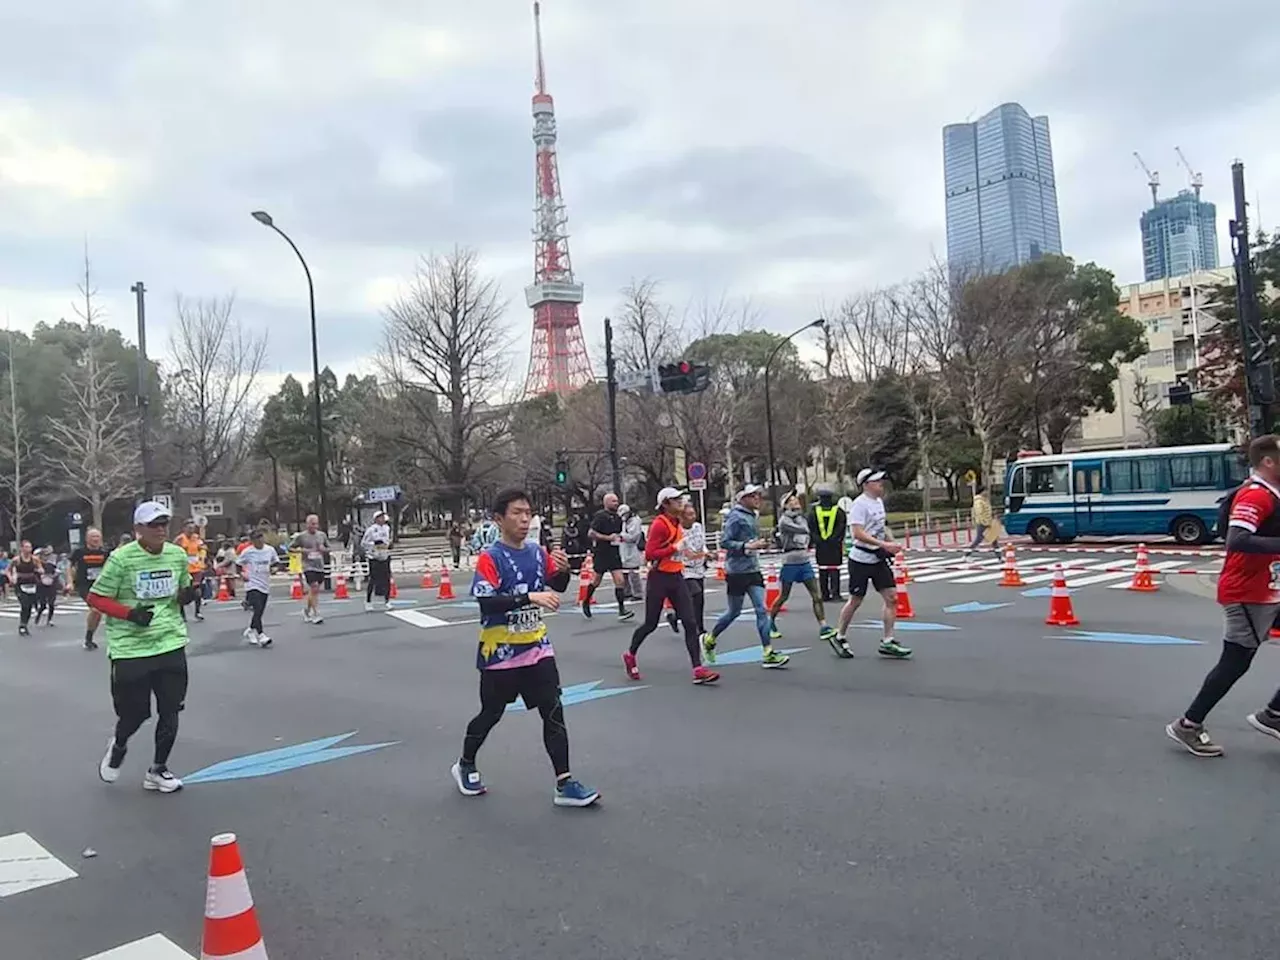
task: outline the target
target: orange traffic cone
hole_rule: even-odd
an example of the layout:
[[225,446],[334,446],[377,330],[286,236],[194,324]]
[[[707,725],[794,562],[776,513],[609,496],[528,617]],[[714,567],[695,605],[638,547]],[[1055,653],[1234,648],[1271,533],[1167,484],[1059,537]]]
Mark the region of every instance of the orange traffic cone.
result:
[[[766,609],[773,610],[775,602],[780,598],[781,592],[776,569],[771,568],[768,573],[766,582],[765,605]],[[778,612],[782,612],[780,607]]]
[[1136,592],[1156,592],[1158,588],[1153,579],[1149,564],[1149,555],[1145,544],[1139,544],[1137,551],[1136,566],[1133,578],[1127,589]]
[[580,569],[579,586],[577,600],[578,605],[588,604],[589,600],[588,594],[592,580],[592,575],[590,567],[590,560],[589,556]]
[[227,578],[225,576],[220,578],[219,583],[219,588],[216,597],[216,601],[229,601],[231,597]]
[[436,585],[429,566],[427,566],[424,570],[423,576],[421,582],[421,587],[424,589],[430,589],[435,587]]
[[334,600],[344,600],[349,599],[349,592],[346,575],[342,573],[338,573],[336,577],[335,586],[333,596]]
[[1002,579],[998,582],[1000,587],[1022,587],[1026,585],[1017,568],[1014,548],[1011,544],[1006,546]]
[[895,571],[900,573],[902,583],[908,583],[912,582],[906,560],[905,549],[898,554],[895,560]]
[[1055,626],[1074,626],[1080,624],[1074,613],[1062,565],[1055,564],[1054,575],[1051,590],[1050,608],[1045,624]]
[[291,600],[302,600],[304,597],[304,592],[301,577],[293,579],[291,590]]
[[393,577],[389,580],[387,600],[398,599],[398,591],[395,579]]
[[898,619],[914,619],[915,615],[909,595],[904,565],[899,564],[895,572],[896,599],[895,608],[895,614]]
[[451,600],[456,599],[451,582],[448,568],[447,567],[442,570],[437,600]]
[[725,551],[722,549],[718,551],[716,567],[716,579],[722,581],[726,580],[725,563]]
[[239,960],[268,960],[267,954],[235,835],[228,833],[212,837],[208,876],[201,960],[219,960],[224,957]]

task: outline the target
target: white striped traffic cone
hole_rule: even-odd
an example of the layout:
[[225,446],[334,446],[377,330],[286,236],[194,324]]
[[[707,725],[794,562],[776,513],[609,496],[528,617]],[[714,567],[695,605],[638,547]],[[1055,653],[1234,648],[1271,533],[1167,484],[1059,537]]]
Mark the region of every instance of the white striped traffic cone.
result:
[[226,833],[212,837],[201,958],[205,960],[269,960],[257,920],[250,890],[234,833]]

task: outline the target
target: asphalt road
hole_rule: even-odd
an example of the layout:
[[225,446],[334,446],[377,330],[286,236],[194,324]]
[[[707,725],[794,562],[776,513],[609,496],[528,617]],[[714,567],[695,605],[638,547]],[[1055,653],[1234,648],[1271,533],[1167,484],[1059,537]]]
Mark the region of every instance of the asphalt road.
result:
[[[192,629],[190,694],[172,764],[180,776],[237,757],[355,732],[339,746],[391,745],[261,777],[195,782],[171,797],[141,791],[152,726],[139,732],[119,784],[102,785],[95,770],[112,723],[103,654],[81,651],[74,621],[22,638],[0,618],[0,955],[6,960],[79,960],[131,943],[111,960],[170,960],[136,945],[154,933],[198,957],[209,837],[237,832],[272,960],[513,957],[569,960],[918,958],[1110,960],[1271,956],[1274,815],[1267,800],[1280,776],[1280,748],[1242,722],[1276,683],[1269,650],[1210,721],[1228,757],[1205,762],[1178,751],[1161,729],[1187,702],[1218,652],[1219,614],[1212,602],[1180,589],[1133,595],[1108,580],[1078,586],[1072,599],[1086,635],[1043,625],[1048,598],[955,577],[918,581],[951,568],[919,557],[912,592],[917,628],[898,635],[917,650],[909,663],[874,658],[875,628],[856,629],[856,660],[838,661],[816,641],[808,606],[793,599],[782,619],[785,648],[803,648],[784,672],[729,662],[719,687],[691,687],[682,643],[663,626],[641,651],[644,684],[628,685],[618,659],[629,632],[604,608],[589,623],[572,610],[550,620],[565,688],[634,689],[567,707],[575,774],[605,793],[597,809],[555,809],[537,715],[510,713],[479,756],[490,794],[473,800],[458,795],[448,772],[476,703],[474,607],[405,589],[400,607],[443,622],[364,612],[360,603],[328,603],[323,626],[302,625],[298,604],[275,598],[266,618],[277,645],[266,651],[242,645],[243,614],[223,603]],[[18,884],[14,834],[24,834],[77,875],[38,886]],[[722,639],[721,652],[759,649],[745,617]],[[1150,642],[1160,636],[1204,641],[1202,645]],[[944,612],[947,606],[1009,604]],[[34,865],[55,877],[52,859]]]

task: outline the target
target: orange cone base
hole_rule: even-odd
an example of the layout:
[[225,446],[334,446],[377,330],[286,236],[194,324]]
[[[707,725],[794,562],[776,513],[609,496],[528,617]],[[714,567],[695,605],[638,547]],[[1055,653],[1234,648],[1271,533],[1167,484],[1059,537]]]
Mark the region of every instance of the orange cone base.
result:
[[434,588],[436,585],[430,571],[428,570],[424,572],[421,583],[421,587],[424,589]]
[[305,597],[300,579],[294,579],[291,589],[291,600],[301,600]]
[[1136,573],[1132,582],[1128,587],[1128,590],[1136,592],[1158,592],[1158,587],[1153,580],[1150,571],[1141,571]]
[[899,588],[895,606],[895,615],[897,619],[914,619],[915,615],[909,595],[905,590]]
[[1006,571],[998,585],[1001,587],[1022,587],[1026,585],[1018,571],[1015,569],[1011,571]]
[[1055,616],[1052,612],[1045,622],[1047,626],[1075,626],[1080,624],[1080,621],[1075,617],[1073,613],[1068,612],[1065,616]]
[[335,585],[334,598],[340,600],[349,599],[349,592],[345,576],[339,576]]

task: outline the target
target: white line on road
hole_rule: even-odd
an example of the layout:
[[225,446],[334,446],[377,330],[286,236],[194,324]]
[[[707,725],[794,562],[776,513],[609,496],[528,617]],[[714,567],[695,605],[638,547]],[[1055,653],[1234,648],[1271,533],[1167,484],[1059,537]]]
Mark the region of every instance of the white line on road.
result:
[[192,956],[161,934],[157,934],[123,945],[114,949],[85,958],[83,960],[194,960]]
[[5,897],[78,877],[77,873],[45,849],[26,832],[0,837],[0,897]]
[[439,618],[414,610],[389,610],[388,614],[408,624],[421,628],[428,628],[451,625],[451,621]]

